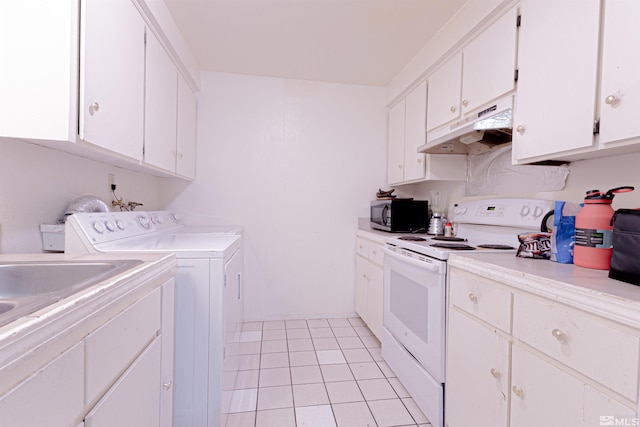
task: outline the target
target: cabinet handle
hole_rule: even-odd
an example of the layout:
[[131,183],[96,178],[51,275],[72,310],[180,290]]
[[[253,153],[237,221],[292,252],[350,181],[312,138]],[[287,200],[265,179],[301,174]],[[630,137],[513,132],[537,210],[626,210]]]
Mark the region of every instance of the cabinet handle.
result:
[[513,393],[517,396],[520,397],[522,397],[523,394],[523,390],[519,387],[514,385],[512,388]]
[[473,293],[471,293],[468,295],[468,299],[473,303],[476,303],[478,300],[477,296]]
[[99,111],[100,107],[99,103],[97,102],[93,102],[89,107],[90,114],[91,113]]
[[523,134],[525,129],[524,128],[522,125],[518,125],[516,128],[516,130],[519,134]]
[[456,110],[456,107],[455,106],[451,106],[450,109],[450,110],[453,114]]
[[402,165],[400,163],[398,166],[399,169],[402,169]]
[[561,342],[566,342],[567,340],[567,335],[562,331],[558,329],[553,329],[552,332],[552,336],[556,339]]
[[376,250],[372,250],[372,254],[374,257],[377,253],[377,251]]
[[163,386],[165,390],[169,390],[172,386],[172,382],[165,382],[167,383],[163,383]]
[[421,163],[422,162],[422,158],[417,158],[417,163]]
[[612,105],[616,100],[616,97],[614,95],[610,95],[606,97],[604,102],[608,105]]
[[496,379],[498,379],[500,376],[500,372],[494,368],[493,367],[490,371],[492,377]]
[[181,152],[180,151],[177,155],[178,158],[181,159],[183,158],[183,153]]
[[463,106],[466,107],[468,106],[468,102],[467,100],[463,100],[462,103]]

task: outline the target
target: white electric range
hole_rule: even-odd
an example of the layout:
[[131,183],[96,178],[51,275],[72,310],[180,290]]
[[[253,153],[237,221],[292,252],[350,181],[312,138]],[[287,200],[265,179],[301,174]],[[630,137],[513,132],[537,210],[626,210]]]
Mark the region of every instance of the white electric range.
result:
[[461,203],[453,208],[450,218],[454,225],[455,239],[417,234],[386,237],[385,242],[383,308],[382,355],[434,427],[444,427],[445,346],[446,328],[447,260],[452,251],[485,251],[510,253],[514,257],[519,245],[518,234],[525,232],[539,232],[544,218],[554,206],[554,201],[531,199],[487,199]]

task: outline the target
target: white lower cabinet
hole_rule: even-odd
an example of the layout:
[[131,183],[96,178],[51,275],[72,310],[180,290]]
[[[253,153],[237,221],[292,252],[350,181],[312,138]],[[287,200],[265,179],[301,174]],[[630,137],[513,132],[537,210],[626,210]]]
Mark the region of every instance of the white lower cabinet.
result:
[[381,341],[382,333],[383,299],[383,255],[382,250],[383,244],[375,241],[358,237],[357,242],[356,270],[355,289],[355,307],[358,314],[377,338]]
[[[496,427],[582,427],[602,425],[630,425],[637,416],[640,331],[618,323],[601,313],[595,315],[534,293],[536,288],[528,286],[526,291],[510,284],[509,280],[494,280],[487,278],[494,273],[490,268],[479,274],[450,265],[449,286],[449,303],[445,414],[447,427],[485,426]],[[616,422],[625,422],[630,424],[606,424],[609,417]]]

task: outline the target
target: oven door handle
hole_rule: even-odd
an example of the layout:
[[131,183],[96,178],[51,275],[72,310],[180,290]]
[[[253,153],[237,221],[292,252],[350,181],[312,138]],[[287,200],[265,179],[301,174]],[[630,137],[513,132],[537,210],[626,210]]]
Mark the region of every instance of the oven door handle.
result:
[[428,270],[440,274],[446,274],[446,263],[442,261],[436,260],[432,261],[427,261],[417,260],[407,256],[402,255],[390,250],[386,247],[381,248],[387,257],[388,256],[398,261],[406,263],[413,266],[424,270]]

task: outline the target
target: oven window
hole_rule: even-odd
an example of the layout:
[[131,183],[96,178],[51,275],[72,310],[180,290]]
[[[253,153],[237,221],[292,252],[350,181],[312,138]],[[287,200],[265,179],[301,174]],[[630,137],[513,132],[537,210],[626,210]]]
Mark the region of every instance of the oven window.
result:
[[429,290],[398,272],[391,270],[390,291],[390,311],[403,325],[417,336],[423,343],[428,343],[428,319],[429,315],[428,310]]

